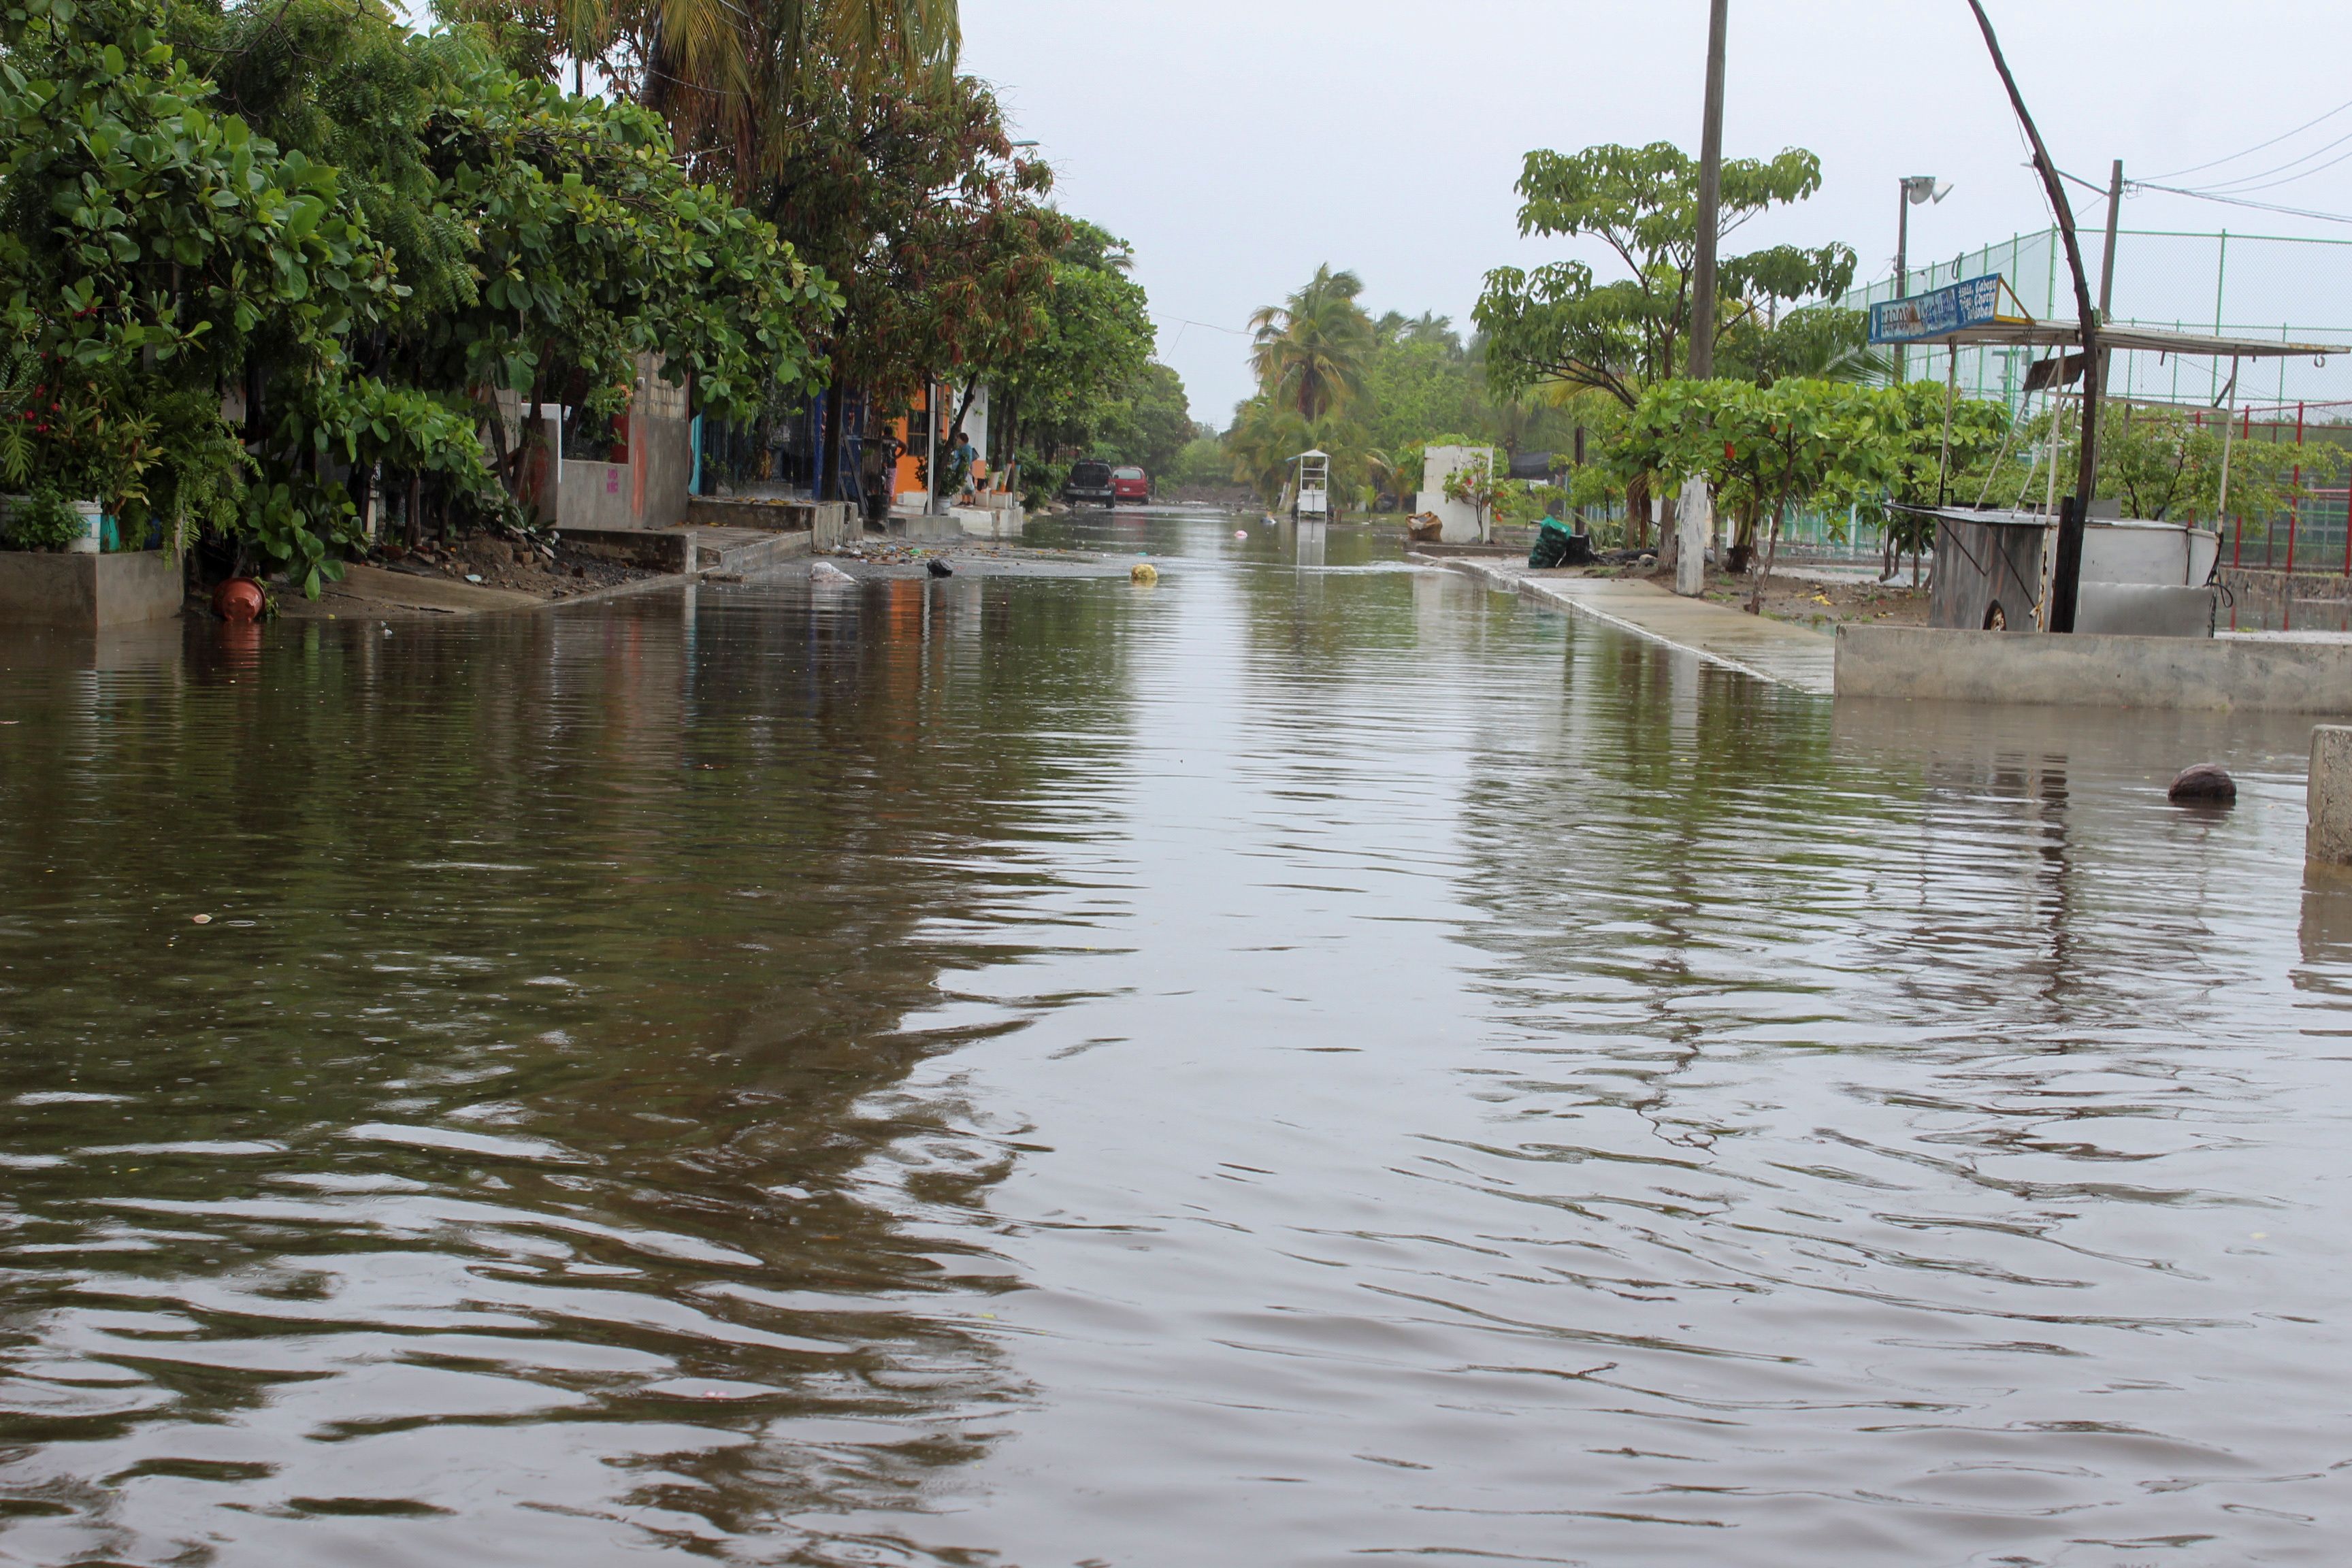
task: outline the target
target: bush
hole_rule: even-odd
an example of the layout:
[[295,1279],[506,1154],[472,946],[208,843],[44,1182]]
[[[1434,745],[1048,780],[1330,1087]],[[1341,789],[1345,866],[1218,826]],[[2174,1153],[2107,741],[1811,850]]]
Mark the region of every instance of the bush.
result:
[[1231,458],[1220,439],[1209,437],[1195,438],[1182,447],[1166,478],[1174,484],[1181,486],[1211,487],[1234,484]]
[[54,494],[42,493],[9,501],[0,532],[9,549],[23,551],[60,551],[83,532],[81,517],[71,504]]

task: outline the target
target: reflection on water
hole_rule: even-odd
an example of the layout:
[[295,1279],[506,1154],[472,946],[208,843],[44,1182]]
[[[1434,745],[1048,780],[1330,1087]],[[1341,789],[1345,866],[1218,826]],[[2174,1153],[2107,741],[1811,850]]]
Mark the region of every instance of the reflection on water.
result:
[[[2301,875],[2303,726],[2258,721],[1828,706],[1491,594],[1462,574],[1398,571],[1386,538],[1144,511],[1057,523],[1064,540],[1163,560],[1158,588],[1076,579],[723,587],[461,626],[303,624],[131,652],[0,656],[0,1161],[8,1172],[0,1328],[0,1562],[166,1563],[627,1562],[672,1552],[751,1563],[1269,1564],[1361,1561],[1811,1563],[2331,1563],[2352,1427],[2332,1378],[2345,1290],[2343,994],[2352,974],[2352,887]],[[2216,816],[2164,803],[2177,767],[2210,757],[2239,773],[2241,804]]]

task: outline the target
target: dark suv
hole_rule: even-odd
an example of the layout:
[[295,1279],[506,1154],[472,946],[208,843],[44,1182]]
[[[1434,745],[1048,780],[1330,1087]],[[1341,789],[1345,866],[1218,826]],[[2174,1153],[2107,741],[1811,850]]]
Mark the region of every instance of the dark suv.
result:
[[1062,499],[1070,504],[1110,507],[1116,500],[1111,468],[1108,463],[1088,460],[1075,463],[1061,491]]

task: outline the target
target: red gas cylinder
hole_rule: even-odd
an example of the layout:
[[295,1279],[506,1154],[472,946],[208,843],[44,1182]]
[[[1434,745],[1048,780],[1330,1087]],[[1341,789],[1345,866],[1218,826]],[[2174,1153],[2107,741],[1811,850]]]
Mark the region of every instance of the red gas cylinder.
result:
[[248,578],[232,578],[217,585],[213,597],[213,609],[222,619],[233,622],[252,622],[259,619],[265,608],[265,596],[258,584]]

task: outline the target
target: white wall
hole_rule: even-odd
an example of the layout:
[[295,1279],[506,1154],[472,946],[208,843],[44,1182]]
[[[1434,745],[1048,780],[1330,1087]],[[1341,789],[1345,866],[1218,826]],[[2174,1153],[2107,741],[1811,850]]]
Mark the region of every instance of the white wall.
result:
[[1428,447],[1424,453],[1423,487],[1418,493],[1417,510],[1435,514],[1441,521],[1441,542],[1450,543],[1485,542],[1488,535],[1476,510],[1467,503],[1448,500],[1444,491],[1447,479],[1479,457],[1486,457],[1491,466],[1499,456],[1492,447],[1444,446]]

